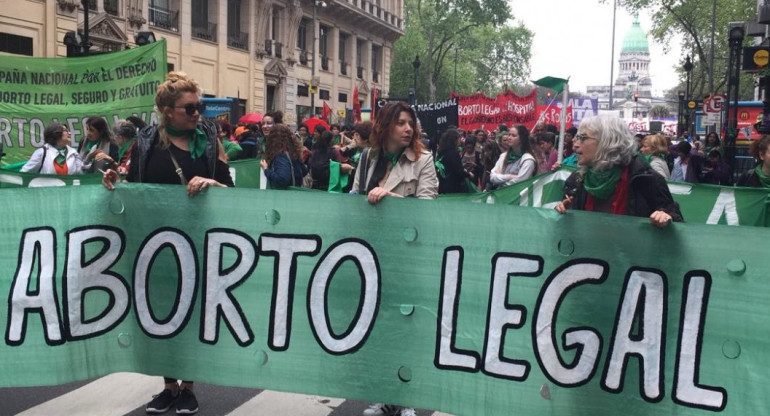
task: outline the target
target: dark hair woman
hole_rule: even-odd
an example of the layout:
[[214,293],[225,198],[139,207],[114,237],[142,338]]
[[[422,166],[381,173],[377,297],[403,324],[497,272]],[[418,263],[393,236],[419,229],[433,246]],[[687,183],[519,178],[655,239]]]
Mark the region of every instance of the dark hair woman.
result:
[[73,175],[82,173],[83,162],[75,149],[69,146],[71,139],[70,133],[67,127],[57,122],[53,122],[44,129],[44,145],[33,153],[30,158],[20,170],[22,172],[29,172],[46,174],[69,175]]
[[276,189],[286,189],[290,186],[302,186],[303,178],[307,172],[307,168],[301,161],[301,150],[299,142],[295,139],[290,129],[286,125],[278,124],[272,127],[266,139],[266,147],[264,155],[260,163],[271,188]]
[[756,167],[743,174],[736,183],[737,186],[752,187],[759,187],[770,188],[770,135],[764,135],[759,140],[752,142],[750,149],[750,153],[754,158],[757,163]]
[[415,111],[405,102],[390,102],[377,112],[370,141],[371,147],[362,156],[360,170],[355,176],[353,188],[354,192],[367,194],[370,203],[376,204],[386,196],[403,197],[415,197],[425,199],[435,199],[437,195],[438,185],[433,159],[430,153],[425,150],[420,138],[420,134]]
[[[312,179],[312,189],[328,190],[330,175],[330,161],[341,162],[341,156],[339,151],[333,146],[334,134],[330,131],[325,131],[320,135],[320,139],[315,143],[308,161],[308,165]],[[341,163],[340,170],[344,173],[348,173],[354,168],[346,163]]]
[[81,141],[78,148],[78,152],[84,162],[83,171],[87,173],[102,171],[108,168],[113,168],[117,166],[119,159],[119,151],[118,146],[113,143],[109,127],[105,119],[100,117],[91,117],[86,120],[86,140]]
[[495,166],[491,171],[490,180],[495,187],[502,187],[517,183],[529,178],[537,171],[537,163],[535,158],[532,153],[532,147],[530,141],[529,130],[525,127],[521,125],[517,125],[502,137],[509,150],[501,154]]
[[[157,88],[155,103],[160,115],[160,124],[141,130],[131,154],[129,171],[126,179],[130,182],[165,184],[181,184],[186,186],[188,195],[192,197],[211,187],[225,187],[233,185],[223,148],[217,137],[216,128],[213,123],[202,120],[202,111],[206,108],[201,99],[201,91],[198,83],[182,72],[169,72],[165,81]],[[164,390],[146,405],[146,413],[164,413],[176,404],[176,414],[195,414],[198,410],[198,403],[193,390],[193,382],[182,380],[179,385],[176,378],[164,377]],[[109,190],[113,190],[118,177],[116,170],[108,169],[103,176],[103,185]]]
[[463,193],[467,192],[465,181],[469,176],[468,172],[464,169],[460,155],[457,149],[460,144],[460,132],[456,129],[449,129],[443,132],[439,142],[437,157],[435,164],[437,169],[439,184],[439,194],[458,193]]
[[492,140],[487,140],[482,147],[481,156],[481,166],[482,172],[481,185],[481,189],[487,191],[492,190],[494,186],[491,181],[491,172],[498,160],[502,152],[496,141]]

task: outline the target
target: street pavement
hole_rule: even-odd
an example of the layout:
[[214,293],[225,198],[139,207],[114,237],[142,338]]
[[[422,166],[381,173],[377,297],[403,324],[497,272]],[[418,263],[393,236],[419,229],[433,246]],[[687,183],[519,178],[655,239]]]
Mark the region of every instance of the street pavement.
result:
[[[47,387],[7,388],[0,389],[0,416],[141,416],[146,415],[144,408],[147,402],[162,389],[162,378],[132,373],[114,373],[95,380]],[[200,408],[198,415],[203,416],[360,416],[369,403],[350,400],[246,388],[216,386],[203,383],[196,383],[195,390]],[[418,416],[451,416],[443,413],[426,410],[417,410]],[[165,415],[175,415],[173,409]]]

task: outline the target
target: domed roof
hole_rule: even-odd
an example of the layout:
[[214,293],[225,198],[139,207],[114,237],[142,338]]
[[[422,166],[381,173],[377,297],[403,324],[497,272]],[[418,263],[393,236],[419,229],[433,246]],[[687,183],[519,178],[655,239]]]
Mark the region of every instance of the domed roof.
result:
[[649,46],[646,34],[641,27],[638,19],[638,15],[635,15],[633,24],[626,35],[623,41],[621,53],[649,53]]

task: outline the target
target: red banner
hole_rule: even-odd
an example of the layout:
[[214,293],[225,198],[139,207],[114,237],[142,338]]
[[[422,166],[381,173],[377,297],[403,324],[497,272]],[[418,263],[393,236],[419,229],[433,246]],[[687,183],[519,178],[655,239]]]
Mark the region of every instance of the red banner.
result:
[[500,94],[496,98],[488,97],[482,93],[470,95],[461,95],[451,94],[458,99],[458,110],[459,128],[466,130],[484,129],[488,131],[494,129],[500,124],[510,126],[522,124],[531,130],[538,118],[536,99],[536,90],[527,96],[521,97],[509,90],[504,94]]
[[[561,108],[555,105],[547,106],[541,106],[537,106],[538,118],[543,124],[555,125],[558,128],[560,128],[561,118]],[[567,107],[565,130],[573,126],[573,108],[571,105]]]

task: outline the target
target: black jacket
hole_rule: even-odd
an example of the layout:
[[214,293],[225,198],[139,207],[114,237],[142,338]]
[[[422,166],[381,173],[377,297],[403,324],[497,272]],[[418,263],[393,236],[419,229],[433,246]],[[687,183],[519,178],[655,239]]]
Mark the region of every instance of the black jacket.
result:
[[[158,126],[152,125],[146,127],[139,132],[131,156],[131,168],[136,170],[136,174],[137,182],[144,182],[143,178],[146,171],[146,163],[152,153],[156,149],[159,139]],[[218,145],[217,130],[213,123],[208,121],[204,121],[198,124],[198,128],[201,128],[206,134],[208,138],[205,153],[209,167],[208,171],[213,179],[216,171],[216,164],[218,157]]]
[[762,189],[763,185],[760,181],[756,173],[754,167],[748,171],[741,175],[736,183],[736,186],[747,187],[758,187]]
[[[680,222],[684,220],[678,204],[673,199],[665,179],[654,171],[640,158],[635,156],[629,165],[629,174],[627,210],[627,215],[642,217],[648,217],[657,210],[661,210],[672,216],[673,221]],[[582,172],[579,170],[572,173],[565,182],[564,189],[565,196],[573,196],[572,209],[585,210],[587,193],[583,185]]]
[[444,166],[445,177],[438,175],[439,185],[439,194],[458,193],[463,193],[467,192],[465,178],[468,176],[462,164],[461,158],[459,154],[456,150],[452,149],[445,152],[441,152],[438,157]]

